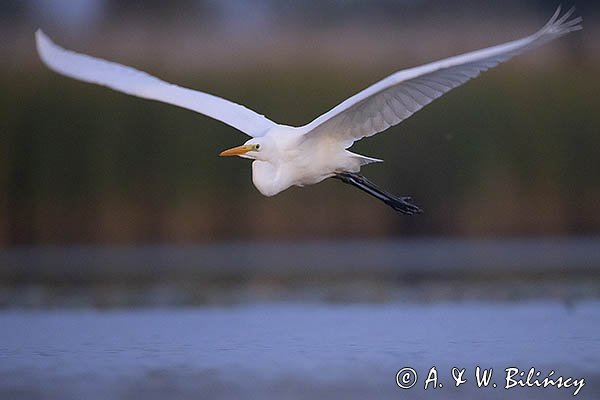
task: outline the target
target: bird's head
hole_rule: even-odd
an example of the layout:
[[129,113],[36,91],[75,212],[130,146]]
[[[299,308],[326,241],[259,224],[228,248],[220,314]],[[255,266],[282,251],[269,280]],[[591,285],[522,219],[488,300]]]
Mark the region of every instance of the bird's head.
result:
[[254,138],[249,140],[242,145],[223,151],[218,155],[223,156],[238,156],[244,158],[252,159],[265,160],[268,152],[268,143],[265,142],[264,138]]

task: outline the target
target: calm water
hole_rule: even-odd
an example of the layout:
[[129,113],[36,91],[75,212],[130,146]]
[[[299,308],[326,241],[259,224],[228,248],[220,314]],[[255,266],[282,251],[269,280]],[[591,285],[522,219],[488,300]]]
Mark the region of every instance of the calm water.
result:
[[[553,301],[525,302],[444,302],[428,304],[393,302],[376,304],[268,303],[247,306],[119,310],[103,311],[88,309],[37,310],[9,309],[0,312],[0,399],[152,399],[255,398],[290,399],[441,398],[501,399],[518,397],[532,399],[571,399],[576,388],[504,389],[506,368],[515,367],[525,370],[534,367],[542,380],[553,369],[556,376],[583,378],[585,383],[576,398],[600,398],[600,301],[578,301],[567,306]],[[418,373],[418,383],[411,389],[401,390],[396,383],[396,372],[405,367],[412,367]],[[474,378],[475,366],[494,369],[489,388],[477,388]],[[424,390],[424,380],[434,365],[442,388]],[[455,389],[451,373],[451,367],[465,368],[466,383]]]

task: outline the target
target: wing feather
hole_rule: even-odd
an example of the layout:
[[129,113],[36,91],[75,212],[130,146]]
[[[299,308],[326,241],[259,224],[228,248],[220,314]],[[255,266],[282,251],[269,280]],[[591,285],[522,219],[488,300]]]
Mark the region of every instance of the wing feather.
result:
[[560,6],[545,26],[533,35],[507,43],[452,57],[417,67],[399,71],[363,90],[301,128],[307,136],[316,135],[330,135],[341,141],[348,147],[355,141],[373,135],[401,122],[437,98],[477,76],[481,73],[523,52],[560,37],[570,32],[582,29],[582,17],[568,19],[574,11],[573,7],[560,17]]
[[48,67],[56,72],[75,79],[108,87],[117,91],[143,98],[159,101],[195,111],[223,122],[253,137],[262,136],[270,129],[278,125],[265,117],[241,105],[210,94],[181,87],[161,80],[144,72],[112,62],[67,50],[55,44],[40,30],[36,30],[36,41],[38,52],[42,60]]

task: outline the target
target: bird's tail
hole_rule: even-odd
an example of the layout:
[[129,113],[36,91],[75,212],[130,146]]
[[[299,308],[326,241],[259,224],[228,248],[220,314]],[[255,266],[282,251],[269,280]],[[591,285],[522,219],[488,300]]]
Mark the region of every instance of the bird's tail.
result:
[[367,164],[383,162],[383,160],[381,159],[374,158],[354,153],[347,151],[348,154],[352,157],[358,161],[360,166],[367,165]]

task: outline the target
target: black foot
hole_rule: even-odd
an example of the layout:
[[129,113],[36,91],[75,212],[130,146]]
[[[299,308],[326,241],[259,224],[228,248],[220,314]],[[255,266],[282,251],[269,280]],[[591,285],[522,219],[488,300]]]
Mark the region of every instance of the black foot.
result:
[[386,200],[386,203],[395,210],[408,215],[420,214],[423,213],[422,209],[413,203],[411,197],[402,197],[398,198],[390,198],[388,203]]
[[362,175],[347,172],[335,174],[334,178],[339,179],[343,182],[354,186],[382,201],[395,210],[408,215],[420,214],[422,211],[418,206],[413,203],[411,197],[397,197],[381,189],[374,184]]

